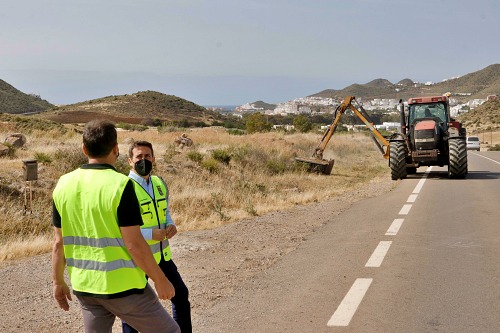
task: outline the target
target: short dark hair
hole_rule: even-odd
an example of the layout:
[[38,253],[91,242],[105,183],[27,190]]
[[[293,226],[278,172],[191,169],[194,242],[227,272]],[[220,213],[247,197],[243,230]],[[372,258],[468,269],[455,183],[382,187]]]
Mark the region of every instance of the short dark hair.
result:
[[142,140],[138,140],[140,141],[134,141],[134,142],[130,144],[128,152],[129,156],[129,158],[132,158],[133,156],[133,149],[139,146],[144,146],[150,148],[152,156],[154,156],[154,152],[152,144],[150,142]]
[[89,157],[104,157],[108,155],[117,143],[117,133],[115,125],[111,122],[107,120],[92,120],[86,124],[84,129],[83,136],[83,143],[86,149],[87,153]]

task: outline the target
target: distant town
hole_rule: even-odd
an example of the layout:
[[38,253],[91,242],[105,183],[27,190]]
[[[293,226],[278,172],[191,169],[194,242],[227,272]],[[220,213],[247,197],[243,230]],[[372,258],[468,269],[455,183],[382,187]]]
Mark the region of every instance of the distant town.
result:
[[[274,109],[267,109],[254,104],[255,103],[249,103],[239,106],[234,109],[233,114],[241,116],[246,113],[259,112],[271,115],[310,114],[332,113],[338,107],[342,101],[331,98],[313,97],[303,97],[277,104]],[[398,112],[397,108],[399,101],[395,99],[380,99],[364,100],[358,97],[357,100],[365,110],[373,111]],[[459,103],[457,99],[450,96],[451,116],[455,116],[466,112],[479,106],[485,102],[489,98],[493,98],[489,95],[487,99],[474,99],[470,100],[465,103]]]

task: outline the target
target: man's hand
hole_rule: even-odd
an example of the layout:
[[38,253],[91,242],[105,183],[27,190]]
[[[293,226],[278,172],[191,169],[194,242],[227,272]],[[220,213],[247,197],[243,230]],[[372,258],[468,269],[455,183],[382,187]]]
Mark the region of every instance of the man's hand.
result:
[[164,300],[171,300],[175,295],[175,290],[173,286],[169,280],[164,276],[163,277],[154,281],[155,288],[158,295],[158,298]]
[[166,230],[166,238],[170,239],[171,238],[177,233],[177,230],[175,225],[170,224],[170,225],[167,226],[165,230]]
[[167,237],[166,234],[166,229],[156,229],[152,230],[152,239],[156,241],[162,241]]
[[65,311],[69,311],[69,305],[68,300],[72,301],[71,293],[69,288],[66,283],[61,283],[63,284],[53,284],[53,296],[54,298],[57,302],[59,307]]

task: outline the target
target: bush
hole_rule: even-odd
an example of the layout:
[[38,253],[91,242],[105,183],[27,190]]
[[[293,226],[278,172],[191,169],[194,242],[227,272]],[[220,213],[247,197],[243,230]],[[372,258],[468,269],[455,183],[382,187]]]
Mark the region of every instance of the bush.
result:
[[228,165],[231,159],[231,155],[227,150],[221,149],[217,149],[212,151],[212,158],[218,161],[227,165]]
[[266,166],[267,172],[271,175],[275,175],[284,173],[287,169],[287,166],[285,162],[284,161],[276,160],[269,160],[266,162]]
[[52,161],[52,159],[50,155],[46,153],[42,152],[35,152],[34,155],[34,159],[36,159],[39,163],[43,163],[50,164]]
[[211,173],[218,173],[220,169],[220,166],[218,161],[212,158],[210,158],[205,160],[201,163],[201,165],[202,167],[207,170]]
[[191,151],[187,153],[187,155],[188,159],[198,164],[199,164],[202,162],[204,155],[199,152],[195,151]]
[[488,149],[488,151],[500,151],[500,144],[497,144],[493,146]]
[[245,131],[240,129],[230,128],[232,129],[227,129],[227,133],[230,135],[244,135],[245,133]]

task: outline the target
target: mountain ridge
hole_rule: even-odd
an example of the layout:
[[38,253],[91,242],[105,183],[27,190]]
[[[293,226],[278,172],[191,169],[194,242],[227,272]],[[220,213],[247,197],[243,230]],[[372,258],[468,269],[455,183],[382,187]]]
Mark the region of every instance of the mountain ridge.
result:
[[462,102],[468,99],[485,99],[489,95],[500,95],[500,64],[493,64],[481,70],[441,82],[427,85],[428,84],[419,83],[407,78],[402,80],[395,84],[392,83],[388,80],[380,78],[371,81],[365,84],[354,84],[339,90],[331,89],[327,89],[308,96],[311,97],[317,97],[342,99],[346,96],[352,95],[364,99],[386,98],[389,99],[401,99],[405,100],[412,97],[421,96],[441,95],[445,93],[449,92],[457,99]]

